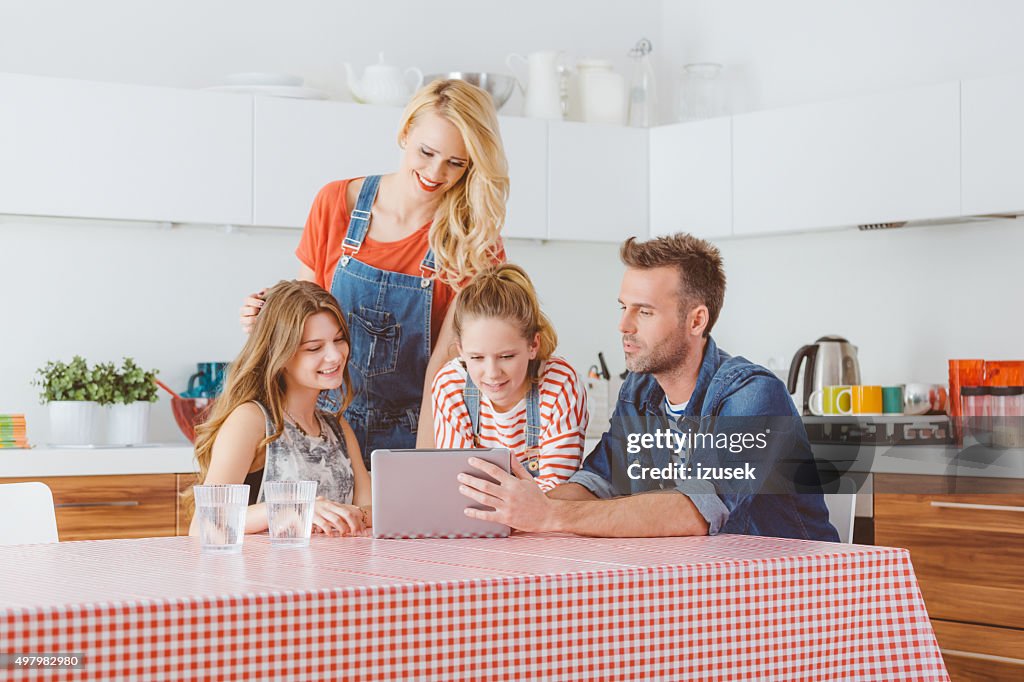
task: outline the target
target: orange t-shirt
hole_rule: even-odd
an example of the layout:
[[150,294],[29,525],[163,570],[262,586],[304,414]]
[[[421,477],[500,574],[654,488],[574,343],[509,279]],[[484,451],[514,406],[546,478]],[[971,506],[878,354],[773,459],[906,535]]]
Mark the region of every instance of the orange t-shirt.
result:
[[[330,182],[320,190],[313,203],[299,244],[295,252],[298,259],[315,273],[316,283],[330,291],[334,274],[343,251],[342,246],[349,222],[349,211],[346,199],[346,192],[351,179]],[[403,239],[392,242],[379,242],[367,236],[355,259],[378,269],[416,276],[421,274],[420,266],[429,248],[428,242],[430,222]],[[431,342],[435,342],[448,309],[455,296],[451,286],[435,280],[433,291],[431,317]],[[498,262],[505,261],[504,249],[500,248]]]

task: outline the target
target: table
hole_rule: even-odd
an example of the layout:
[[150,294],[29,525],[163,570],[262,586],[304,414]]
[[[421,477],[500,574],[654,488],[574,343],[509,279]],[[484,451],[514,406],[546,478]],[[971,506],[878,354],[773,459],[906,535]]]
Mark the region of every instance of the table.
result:
[[308,549],[273,548],[266,536],[247,536],[240,556],[201,556],[196,538],[179,537],[0,547],[0,652],[84,654],[83,669],[0,671],[0,678],[94,680],[132,679],[559,680],[949,680],[906,550],[746,536],[639,539],[593,539],[562,535],[525,534],[503,539],[441,540],[385,540],[314,537]]

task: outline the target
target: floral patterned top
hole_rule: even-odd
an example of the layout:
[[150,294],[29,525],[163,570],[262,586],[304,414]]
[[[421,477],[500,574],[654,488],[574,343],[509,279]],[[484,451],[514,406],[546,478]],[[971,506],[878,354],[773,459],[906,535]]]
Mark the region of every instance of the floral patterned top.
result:
[[[352,504],[354,489],[354,475],[345,437],[338,420],[330,413],[316,410],[316,417],[320,424],[321,436],[311,436],[304,433],[286,418],[282,435],[267,445],[265,464],[257,500],[263,502],[263,482],[277,480],[313,480],[318,482],[317,495],[342,504]],[[275,428],[268,409],[257,401],[266,418],[266,432],[268,436],[274,433]]]

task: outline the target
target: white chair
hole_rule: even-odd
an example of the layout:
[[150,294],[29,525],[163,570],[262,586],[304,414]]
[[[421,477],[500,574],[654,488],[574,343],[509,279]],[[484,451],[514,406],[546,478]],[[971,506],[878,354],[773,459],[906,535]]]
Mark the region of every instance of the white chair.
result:
[[853,539],[854,521],[856,509],[856,494],[851,493],[822,494],[829,512],[829,519],[831,523],[838,531],[840,542],[852,543]]
[[23,483],[0,484],[0,541],[0,545],[51,543],[58,541],[58,535],[52,494],[48,486],[40,482],[27,482]]

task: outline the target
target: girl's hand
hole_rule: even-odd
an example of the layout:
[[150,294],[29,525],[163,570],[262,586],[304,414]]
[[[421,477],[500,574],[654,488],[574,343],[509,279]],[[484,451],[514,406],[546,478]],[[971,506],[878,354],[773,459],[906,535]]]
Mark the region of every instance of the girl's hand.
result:
[[243,300],[243,305],[240,309],[240,324],[243,330],[246,334],[250,333],[255,322],[256,317],[261,310],[265,302],[265,298],[266,290],[264,289],[256,293],[252,294]]
[[327,535],[343,535],[360,532],[369,526],[369,519],[365,511],[358,506],[342,504],[317,496],[314,506],[313,519],[313,530]]

